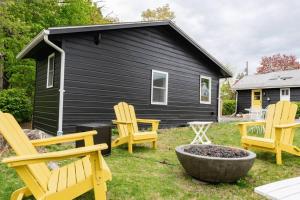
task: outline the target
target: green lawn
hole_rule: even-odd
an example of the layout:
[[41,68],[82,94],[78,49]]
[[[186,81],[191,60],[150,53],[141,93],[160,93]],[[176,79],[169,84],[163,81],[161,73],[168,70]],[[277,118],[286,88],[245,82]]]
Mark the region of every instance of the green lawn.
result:
[[[130,156],[127,152],[126,146],[119,148],[113,149],[111,156],[105,158],[113,174],[113,180],[108,183],[108,195],[109,199],[124,199],[128,200],[135,199],[139,200],[148,199],[152,200],[167,199],[263,199],[253,192],[254,187],[275,181],[300,175],[300,158],[291,155],[283,154],[284,165],[278,167],[275,163],[275,158],[274,154],[257,151],[257,158],[252,168],[246,177],[233,184],[201,184],[192,180],[184,171],[177,160],[174,148],[179,145],[188,143],[193,139],[194,134],[190,128],[179,128],[160,131],[159,137],[158,150],[152,150],[152,149],[141,145],[134,148],[134,154]],[[236,146],[239,146],[240,136],[237,127],[235,123],[221,123],[215,125],[208,131],[208,135],[214,143]],[[22,186],[22,182],[18,178],[15,172],[0,163],[0,199],[9,199],[10,194],[17,188]],[[92,199],[92,193],[88,193],[77,199]],[[300,136],[298,131],[297,137],[295,143],[300,146]],[[58,149],[66,148],[65,146],[54,147]]]

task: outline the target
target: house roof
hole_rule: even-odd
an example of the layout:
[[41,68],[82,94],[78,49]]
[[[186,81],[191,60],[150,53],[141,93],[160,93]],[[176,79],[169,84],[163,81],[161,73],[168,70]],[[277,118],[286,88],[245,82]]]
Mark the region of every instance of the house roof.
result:
[[289,70],[287,71],[281,71],[264,74],[249,75],[244,77],[236,83],[231,87],[235,90],[256,89],[271,88],[300,87],[300,70]]
[[57,27],[53,27],[46,29],[42,30],[33,40],[25,46],[21,52],[17,55],[17,59],[25,58],[28,53],[36,46],[43,41],[45,35],[53,35],[64,34],[75,33],[108,30],[123,29],[132,28],[145,27],[164,26],[168,26],[172,28],[180,34],[184,38],[200,51],[203,54],[207,57],[221,69],[225,77],[232,77],[232,72],[228,68],[221,63],[214,57],[192,39],[177,26],[171,21],[154,21],[152,22],[140,22],[120,23],[108,24],[98,25],[76,26]]

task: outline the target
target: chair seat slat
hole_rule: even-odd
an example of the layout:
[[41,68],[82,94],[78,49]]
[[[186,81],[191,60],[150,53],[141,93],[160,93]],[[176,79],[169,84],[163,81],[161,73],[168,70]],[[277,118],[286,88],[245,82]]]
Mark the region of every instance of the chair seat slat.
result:
[[79,160],[75,161],[76,177],[76,179],[77,183],[82,181],[85,180],[85,174],[83,166],[82,160]]

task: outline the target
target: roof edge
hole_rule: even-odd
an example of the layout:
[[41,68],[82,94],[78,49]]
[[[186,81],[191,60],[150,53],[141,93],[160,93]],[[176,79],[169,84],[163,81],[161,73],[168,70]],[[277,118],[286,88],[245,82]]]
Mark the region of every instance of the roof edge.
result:
[[225,73],[231,77],[233,76],[233,73],[225,66],[220,62],[213,56],[195,41],[182,30],[174,23],[171,21],[169,21],[169,25],[174,29],[187,40],[191,43],[199,50],[215,63],[218,66],[222,69],[223,69]]
[[44,29],[35,37],[29,42],[31,43],[29,43],[18,53],[16,57],[17,59],[21,59],[31,50],[38,44],[43,40],[45,35],[49,35],[49,31]]
[[[67,33],[71,32],[72,33],[76,32],[76,28],[78,32],[87,32],[101,30],[101,28],[104,28],[106,30],[115,29],[128,28],[143,27],[152,26],[169,25],[170,21],[171,20],[161,20],[159,21],[149,21],[129,22],[113,23],[107,24],[103,24],[87,25],[71,26],[51,27],[48,28],[50,34],[60,34]],[[81,30],[85,28],[90,28],[85,31],[86,30]],[[67,31],[64,29],[67,29],[71,31]]]
[[[214,63],[225,72],[225,76],[231,77],[234,75],[233,74],[230,69],[229,69],[220,62],[213,56],[209,53],[195,41],[182,30],[173,22],[170,20],[161,20],[163,21],[140,22],[129,22],[109,24],[93,25],[74,26],[56,27],[51,27],[46,30],[44,29],[32,40],[21,50],[16,57],[17,59],[21,59],[25,57],[28,52],[30,51],[37,45],[42,41],[45,35],[59,34],[77,32],[82,32],[82,28],[90,27],[87,31],[95,31],[102,27],[106,30],[113,29],[127,28],[131,28],[151,26],[159,26],[168,25],[176,31],[189,42],[201,52],[206,56]],[[64,31],[64,29],[70,29],[73,31]],[[77,31],[75,30],[78,29]]]
[[246,90],[261,89],[275,89],[279,88],[277,89],[282,88],[295,88],[300,87],[300,85],[286,85],[284,86],[271,86],[261,87],[257,87],[241,88],[236,88],[232,87],[232,89],[236,91],[237,90]]

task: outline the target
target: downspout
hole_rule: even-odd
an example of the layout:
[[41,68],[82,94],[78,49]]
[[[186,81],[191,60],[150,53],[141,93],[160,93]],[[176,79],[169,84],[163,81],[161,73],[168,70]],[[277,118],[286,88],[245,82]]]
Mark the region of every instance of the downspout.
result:
[[233,116],[236,116],[237,114],[238,100],[238,92],[236,89],[235,92],[236,96],[235,94],[236,100],[235,112],[231,115]]
[[61,56],[60,76],[60,80],[59,99],[59,107],[58,126],[57,136],[63,135],[63,129],[62,131],[63,121],[63,112],[64,94],[65,90],[64,90],[65,66],[65,54],[64,50],[53,43],[48,39],[49,32],[47,29],[45,32],[44,39],[45,43],[46,43],[52,47],[59,52],[60,52]]
[[218,88],[218,122],[222,121],[221,120],[222,111],[221,108],[222,107],[221,102],[221,79],[219,79]]

